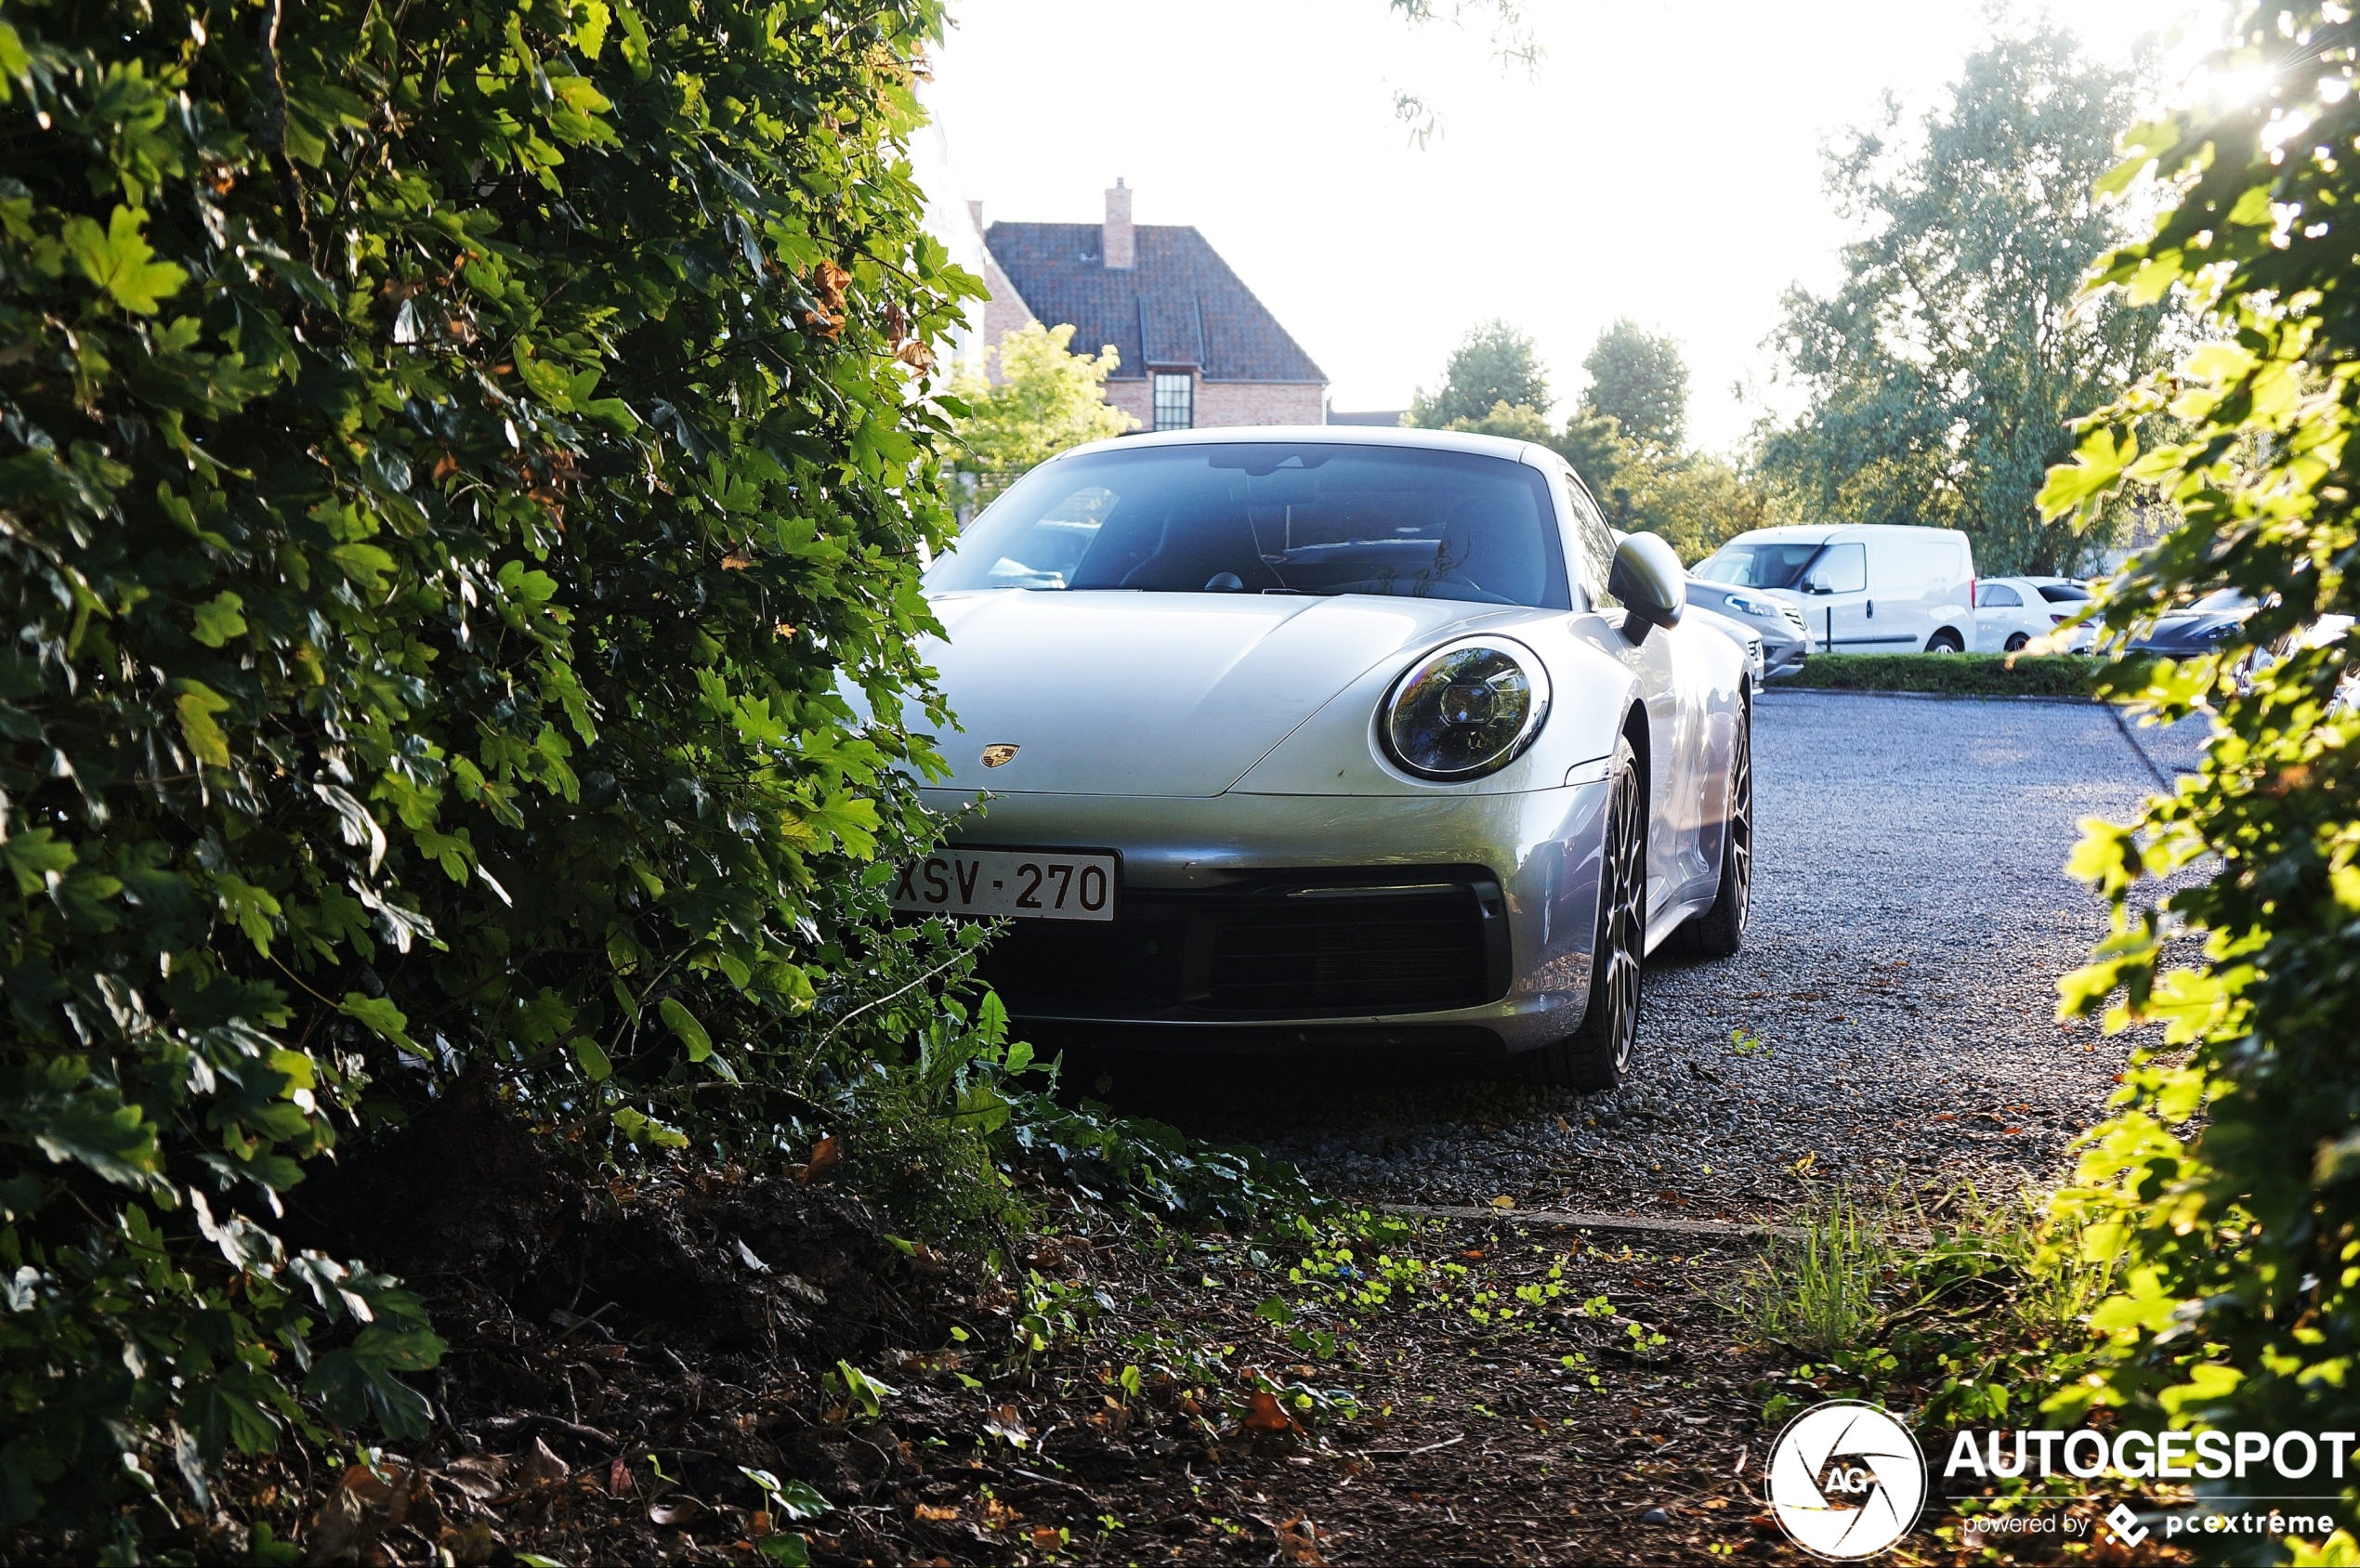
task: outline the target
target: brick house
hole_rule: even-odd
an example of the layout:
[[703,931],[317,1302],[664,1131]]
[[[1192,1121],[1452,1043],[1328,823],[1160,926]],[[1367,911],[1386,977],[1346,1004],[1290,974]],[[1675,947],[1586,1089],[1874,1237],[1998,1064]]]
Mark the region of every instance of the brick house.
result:
[[[1001,332],[1029,320],[1076,325],[1072,349],[1086,353],[1112,344],[1121,361],[1107,385],[1107,399],[1150,429],[1325,422],[1326,376],[1194,227],[1134,225],[1131,220],[1132,191],[1120,182],[1107,195],[1103,225],[995,222],[984,230],[993,297],[986,308],[986,341],[996,345]],[[980,203],[970,203],[980,227]]]

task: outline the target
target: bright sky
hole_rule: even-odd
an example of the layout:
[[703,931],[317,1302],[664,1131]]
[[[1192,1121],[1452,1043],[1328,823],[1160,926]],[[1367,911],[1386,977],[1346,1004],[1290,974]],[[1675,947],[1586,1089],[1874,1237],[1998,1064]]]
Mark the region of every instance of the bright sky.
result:
[[[1136,222],[1197,226],[1329,374],[1336,409],[1402,408],[1471,326],[1497,314],[1538,339],[1562,408],[1580,389],[1580,362],[1599,330],[1620,314],[1680,339],[1692,372],[1691,437],[1711,449],[1735,448],[1762,409],[1780,294],[1792,282],[1829,287],[1847,232],[1821,191],[1821,144],[1848,125],[1871,123],[1888,88],[1917,116],[1933,104],[1993,24],[1983,6],[1960,0],[1685,0],[1680,4],[1531,0],[1546,57],[1536,78],[1493,62],[1481,20],[1409,26],[1374,0],[953,0],[954,30],[937,60],[933,101],[964,195],[985,201],[987,220],[1099,221],[1103,189],[1121,176],[1134,188]],[[2196,0],[2054,0],[2050,10],[2099,55],[2127,57],[2132,37],[2185,21]],[[1442,132],[1420,150],[1392,115],[1396,88],[1421,93],[1443,114]]]

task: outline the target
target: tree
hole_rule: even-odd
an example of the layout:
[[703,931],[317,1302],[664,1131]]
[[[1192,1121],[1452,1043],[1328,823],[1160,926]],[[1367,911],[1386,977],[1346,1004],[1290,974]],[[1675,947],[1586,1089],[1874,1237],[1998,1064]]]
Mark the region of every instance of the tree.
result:
[[[2360,1274],[2353,1268],[2360,1200],[2360,965],[2353,962],[2360,906],[2360,660],[2336,620],[2360,610],[2360,276],[2353,268],[2360,166],[2349,154],[2360,129],[2360,26],[2341,5],[2272,4],[2244,8],[2204,81],[2250,84],[2235,100],[2196,100],[2133,132],[2104,189],[2121,191],[2152,169],[2168,205],[2148,237],[2104,258],[2099,279],[2131,307],[2183,290],[2204,307],[2216,340],[2121,396],[2089,421],[2072,464],[2053,469],[2041,499],[2048,516],[2093,525],[2130,497],[2160,496],[2183,524],[2109,579],[2100,606],[2108,625],[2126,631],[2152,622],[2194,592],[2234,585],[2258,608],[2219,651],[2122,680],[2117,693],[2170,720],[2200,714],[2214,731],[2198,774],[2149,799],[2135,823],[2091,824],[2070,866],[2111,902],[2114,934],[2064,986],[2064,1012],[2162,1026],[2160,1047],[2135,1052],[2113,1116],[2085,1138],[2078,1183],[2056,1199],[2063,1241],[2103,1264],[2117,1291],[2089,1316],[2104,1341],[2099,1370],[2069,1380],[2048,1402],[2067,1425],[2092,1405],[2115,1406],[2115,1424],[2321,1433],[2360,1428]],[[2263,1467],[2259,1490],[2316,1494],[2318,1480],[2286,1481]],[[2353,1535],[2340,1528],[2318,1560],[2353,1561]],[[2356,1487],[2349,1472],[2331,1480],[2349,1509]]]
[[1546,411],[1551,403],[1546,376],[1531,337],[1502,320],[1495,320],[1472,331],[1448,360],[1442,386],[1431,395],[1422,390],[1413,398],[1409,423],[1424,428],[1447,428],[1456,421],[1483,421],[1498,404]]
[[1619,319],[1601,333],[1582,364],[1592,379],[1580,400],[1582,409],[1593,414],[1614,419],[1625,438],[1669,451],[1677,451],[1685,446],[1688,373],[1676,341],[1647,333],[1627,319]]
[[2070,451],[2065,423],[2106,402],[2167,357],[2176,340],[2169,313],[2114,294],[2083,303],[2079,285],[2090,258],[2124,237],[2122,208],[2100,203],[2092,187],[2114,162],[2114,137],[2131,121],[2139,73],[2090,59],[2068,33],[2047,26],[1976,52],[1913,151],[1898,143],[1899,109],[1889,99],[1884,124],[1831,153],[1827,182],[1842,213],[1866,229],[1843,253],[1845,281],[1829,295],[1790,290],[1777,342],[1810,405],[1794,427],[1772,436],[1762,454],[1766,469],[1816,520],[1923,524],[1964,529],[1986,572],[2055,572],[2089,563],[2107,536],[2041,522],[2034,503],[2045,470]]
[[967,411],[952,422],[965,450],[962,465],[980,474],[1018,475],[1058,452],[1085,442],[1114,437],[1137,427],[1137,420],[1104,401],[1104,384],[1120,360],[1112,345],[1095,356],[1069,351],[1076,328],[1069,323],[1050,329],[1036,321],[1006,333],[997,351],[1002,380],[996,385],[976,371],[965,371],[952,380],[949,391]]
[[912,644],[930,626],[915,562],[949,538],[926,367],[975,283],[925,235],[900,142],[919,122],[912,71],[942,20],[930,0],[788,12],[763,0],[87,0],[0,15],[0,948],[10,1028],[0,1073],[0,1243],[12,1306],[0,1339],[0,1530],[37,1517],[128,1561],[138,1499],[176,1470],[198,1518],[214,1461],[323,1424],[424,1438],[433,1412],[403,1379],[440,1353],[414,1299],[344,1253],[294,1252],[273,1233],[284,1194],[341,1138],[370,1138],[467,1078],[584,1153],[776,1148],[820,1048],[927,1000],[934,938],[892,925],[883,870],[936,833],[910,779],[939,764],[920,725],[944,722]]

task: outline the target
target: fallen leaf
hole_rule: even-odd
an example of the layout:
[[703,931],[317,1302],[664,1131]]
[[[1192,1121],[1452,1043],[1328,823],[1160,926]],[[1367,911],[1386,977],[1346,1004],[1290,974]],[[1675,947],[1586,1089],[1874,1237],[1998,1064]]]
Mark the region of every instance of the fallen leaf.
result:
[[1056,1527],[1045,1524],[1036,1524],[1031,1527],[1029,1533],[1036,1549],[1052,1550],[1065,1543],[1062,1532]]
[[1313,1565],[1321,1564],[1325,1561],[1318,1548],[1319,1531],[1311,1522],[1297,1514],[1274,1526],[1279,1561],[1288,1563]]
[[1934,1114],[1931,1119],[1934,1121],[1951,1121],[1956,1119],[1956,1112],[1943,1112]]
[[1022,1515],[997,1497],[985,1498],[984,1512],[984,1522],[987,1527],[996,1530],[1021,1519]]
[[649,1520],[661,1526],[684,1526],[703,1515],[708,1510],[701,1502],[692,1497],[675,1497],[651,1505],[648,1510]]
[[617,1455],[610,1462],[607,1479],[608,1490],[611,1496],[621,1496],[631,1491],[635,1485],[632,1472],[622,1457]]
[[1516,1207],[1515,1200],[1513,1196],[1505,1195],[1493,1196],[1489,1201],[1490,1206],[1501,1209],[1513,1209]]
[[536,1438],[531,1448],[523,1457],[518,1473],[521,1487],[531,1489],[568,1479],[571,1468],[549,1448],[544,1440]]
[[1256,1389],[1250,1396],[1248,1411],[1241,1424],[1250,1431],[1276,1433],[1299,1430],[1294,1419],[1269,1392]]
[[460,1568],[483,1568],[500,1549],[503,1543],[488,1523],[482,1521],[472,1521],[457,1528],[446,1526],[439,1534],[438,1544]]
[[494,1456],[466,1456],[451,1461],[443,1470],[443,1476],[465,1494],[478,1500],[487,1500],[505,1490],[505,1479],[510,1468],[510,1461],[505,1457]]
[[797,1173],[797,1181],[806,1184],[827,1181],[835,1173],[842,1162],[841,1147],[837,1139],[831,1135],[822,1137],[814,1144],[808,1161]]
[[920,1521],[939,1522],[950,1522],[959,1519],[960,1511],[956,1506],[934,1506],[921,1503],[914,1508],[914,1517]]

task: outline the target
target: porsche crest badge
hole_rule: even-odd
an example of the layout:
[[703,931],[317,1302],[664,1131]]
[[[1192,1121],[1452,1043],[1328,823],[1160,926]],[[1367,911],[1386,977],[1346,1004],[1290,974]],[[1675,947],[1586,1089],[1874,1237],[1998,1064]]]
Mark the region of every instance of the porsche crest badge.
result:
[[986,747],[981,753],[981,762],[986,768],[996,768],[1006,764],[1016,756],[1019,749],[1016,744],[1005,743],[995,743]]

